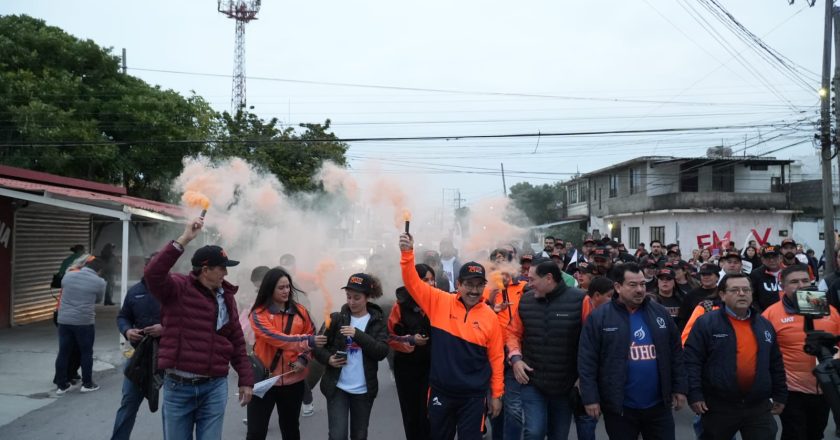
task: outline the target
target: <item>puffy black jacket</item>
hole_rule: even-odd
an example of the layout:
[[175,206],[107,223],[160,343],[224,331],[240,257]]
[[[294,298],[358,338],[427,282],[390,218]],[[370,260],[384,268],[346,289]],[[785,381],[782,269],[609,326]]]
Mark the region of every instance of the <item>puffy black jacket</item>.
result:
[[725,309],[719,309],[705,314],[696,320],[685,345],[685,360],[689,389],[688,399],[689,403],[704,401],[710,397],[731,402],[755,403],[773,398],[774,402],[785,404],[788,394],[783,359],[777,342],[774,328],[770,322],[754,311],[750,318],[751,326],[757,342],[756,373],[752,387],[748,393],[744,394],[740,391],[737,380],[737,342],[734,329]]
[[[400,319],[393,327],[394,334],[398,336],[403,336],[419,334],[429,336],[431,333],[431,326],[429,318],[422,311],[404,287],[400,287],[396,291],[397,303],[394,307],[399,307]],[[394,350],[394,361],[428,366],[430,364],[432,340],[425,345],[421,346],[415,345],[414,350],[410,353],[406,353]]]
[[[382,310],[378,305],[368,302],[367,307],[370,319],[364,331],[357,330],[354,339],[361,348],[363,356],[363,363],[368,397],[375,398],[378,392],[378,382],[377,377],[378,363],[387,356],[389,349],[387,344],[388,334]],[[329,399],[334,395],[342,368],[335,368],[329,365],[329,358],[339,350],[347,351],[347,340],[340,332],[340,327],[350,325],[351,319],[349,308],[345,303],[340,312],[331,314],[331,324],[326,333],[328,341],[325,347],[313,349],[313,354],[318,361],[325,366],[325,370],[320,387],[325,397]]]
[[566,395],[577,380],[577,355],[582,323],[582,302],[585,295],[581,290],[561,283],[543,298],[537,298],[532,291],[525,292],[520,301],[518,311],[523,328],[521,343],[522,358],[534,371],[529,374],[531,383],[545,395]]
[[[586,321],[581,335],[578,358],[578,367],[582,400],[584,405],[600,403],[602,410],[618,413],[623,411],[627,364],[629,355],[631,336],[628,309],[615,298],[611,302],[595,309]],[[652,301],[647,297],[635,313],[643,313],[646,324],[651,332],[656,351],[660,386],[663,402],[670,403],[672,393],[687,394],[687,385],[683,362],[683,351],[679,332],[667,309]]]

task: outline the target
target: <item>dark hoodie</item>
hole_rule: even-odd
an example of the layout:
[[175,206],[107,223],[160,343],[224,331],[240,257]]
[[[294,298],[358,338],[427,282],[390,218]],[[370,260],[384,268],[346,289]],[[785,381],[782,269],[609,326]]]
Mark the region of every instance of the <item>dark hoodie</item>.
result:
[[[370,319],[364,332],[357,330],[353,339],[362,349],[365,377],[369,398],[375,398],[378,392],[378,382],[377,377],[378,363],[387,356],[389,349],[387,344],[388,338],[388,333],[382,309],[378,305],[368,302],[367,310],[370,315]],[[349,307],[345,303],[339,312],[330,314],[331,325],[325,333],[328,339],[327,344],[322,348],[313,349],[314,357],[325,366],[325,372],[321,381],[320,388],[325,397],[329,399],[334,395],[342,368],[335,368],[329,365],[329,358],[338,350],[347,351],[347,345],[346,339],[340,332],[340,327],[350,325],[351,317]]]

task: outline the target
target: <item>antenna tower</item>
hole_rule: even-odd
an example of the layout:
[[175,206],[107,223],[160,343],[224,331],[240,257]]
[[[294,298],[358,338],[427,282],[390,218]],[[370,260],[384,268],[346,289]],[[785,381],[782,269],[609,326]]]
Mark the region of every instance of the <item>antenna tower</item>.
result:
[[232,84],[231,107],[233,113],[246,107],[245,45],[245,25],[252,20],[257,20],[256,16],[260,9],[261,4],[261,0],[218,0],[218,11],[230,18],[236,20],[235,35],[234,58],[234,63]]

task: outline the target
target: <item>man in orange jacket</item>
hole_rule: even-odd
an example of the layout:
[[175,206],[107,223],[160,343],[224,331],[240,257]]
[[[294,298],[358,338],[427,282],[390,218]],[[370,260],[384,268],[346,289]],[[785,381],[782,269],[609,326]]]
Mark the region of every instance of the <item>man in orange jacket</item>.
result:
[[431,430],[431,439],[452,440],[457,432],[459,440],[480,440],[488,390],[492,417],[498,416],[502,407],[501,399],[503,392],[503,333],[493,309],[480,300],[487,281],[484,267],[472,261],[462,265],[458,273],[455,295],[435,288],[421,280],[415,268],[412,236],[402,233],[399,244],[401,251],[401,272],[406,289],[430,320],[432,345],[429,397],[428,401]]

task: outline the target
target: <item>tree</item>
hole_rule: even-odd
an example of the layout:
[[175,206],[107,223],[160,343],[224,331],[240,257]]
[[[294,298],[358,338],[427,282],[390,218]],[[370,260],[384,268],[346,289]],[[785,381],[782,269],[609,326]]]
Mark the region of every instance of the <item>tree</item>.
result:
[[312,177],[325,159],[344,166],[347,146],[329,131],[329,119],[323,124],[302,124],[300,134],[290,127],[280,128],[277,118],[265,120],[243,109],[234,115],[216,112],[202,97],[193,94],[187,98],[174,91],[162,89],[119,71],[119,58],[89,40],[79,40],[60,29],[28,16],[0,16],[0,163],[67,176],[122,185],[133,195],[161,200],[172,199],[168,193],[172,180],[183,170],[183,158],[205,155],[218,159],[238,156],[276,175],[289,192],[319,189]]
[[545,184],[538,186],[534,186],[527,182],[521,182],[511,186],[509,196],[512,200],[515,206],[525,213],[529,220],[536,225],[548,223],[556,221],[560,218],[560,213],[558,210],[558,203],[564,200],[564,190],[559,182],[552,184]]
[[201,142],[173,144],[173,140],[199,140],[207,138],[215,121],[216,114],[202,98],[194,95],[186,98],[173,91],[150,86],[141,80],[119,72],[119,59],[90,40],[82,41],[40,20],[25,16],[1,16],[0,21],[0,145],[0,163],[63,175],[123,185],[133,195],[161,198],[169,183],[181,170],[183,157],[200,153],[204,148]]
[[301,124],[302,133],[297,133],[293,127],[280,128],[276,117],[266,121],[254,114],[241,110],[234,115],[225,112],[220,116],[223,122],[220,140],[209,149],[208,154],[213,158],[240,157],[253,164],[276,175],[288,192],[321,190],[320,184],[312,178],[326,159],[340,165],[346,165],[346,157],[347,145],[329,131],[330,125],[329,119],[323,124]]

